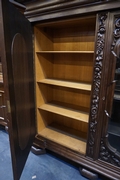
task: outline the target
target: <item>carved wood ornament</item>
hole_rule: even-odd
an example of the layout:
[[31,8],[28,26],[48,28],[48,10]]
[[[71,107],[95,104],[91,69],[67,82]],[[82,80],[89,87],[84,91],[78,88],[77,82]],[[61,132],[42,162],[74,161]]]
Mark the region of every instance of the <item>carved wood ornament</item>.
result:
[[[111,146],[108,141],[108,133],[105,137],[101,138],[100,151],[100,159],[107,162],[119,167],[120,167],[120,153],[118,152],[117,151],[117,150],[112,147]],[[119,53],[114,51],[116,50],[115,49],[120,45],[120,18],[116,17],[118,18],[115,18],[115,21],[113,35],[113,42],[111,46],[111,51],[116,58],[119,58],[117,54]]]
[[107,137],[101,138],[100,154],[100,159],[107,162],[117,166],[120,167],[120,155],[117,151],[117,150],[111,147],[108,141],[108,135],[105,136]]
[[105,39],[106,27],[105,27],[107,16],[107,14],[99,14],[98,18],[99,22],[98,26],[97,39],[96,49],[95,60],[94,72],[93,81],[93,89],[92,100],[90,114],[90,127],[88,141],[88,152],[89,157],[93,158],[93,156],[95,152],[94,148],[95,142],[96,132],[97,124],[97,120],[99,105],[100,87],[101,83],[102,65],[104,51]]
[[115,27],[113,33],[114,38],[111,48],[111,50],[114,56],[119,58],[117,55],[114,50],[115,48],[116,47],[120,45],[120,18],[117,18],[115,21]]

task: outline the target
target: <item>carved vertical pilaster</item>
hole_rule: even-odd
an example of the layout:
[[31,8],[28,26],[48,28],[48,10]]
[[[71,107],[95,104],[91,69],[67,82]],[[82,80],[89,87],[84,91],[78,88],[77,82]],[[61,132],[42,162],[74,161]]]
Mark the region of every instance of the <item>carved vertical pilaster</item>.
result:
[[101,81],[102,67],[103,62],[104,48],[105,44],[106,26],[107,14],[99,14],[98,17],[98,27],[96,41],[98,42],[96,43],[95,58],[94,73],[93,80],[92,93],[92,97],[90,113],[89,129],[89,133],[87,147],[87,153],[86,153],[88,157],[94,158],[95,148],[96,134],[96,131],[98,120],[97,121],[98,115],[99,104],[100,94]]

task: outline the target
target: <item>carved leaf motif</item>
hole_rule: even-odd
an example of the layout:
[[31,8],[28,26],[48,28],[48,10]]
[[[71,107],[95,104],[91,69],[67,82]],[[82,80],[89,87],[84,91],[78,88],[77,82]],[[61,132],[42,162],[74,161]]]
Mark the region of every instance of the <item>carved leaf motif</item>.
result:
[[114,153],[116,152],[112,152],[106,145],[108,142],[106,144],[106,140],[107,140],[105,136],[104,140],[102,137],[101,141],[100,154],[100,159],[112,164],[117,166],[120,167],[120,157],[119,156]]
[[118,18],[115,22],[115,26],[118,28],[120,28],[120,18]]
[[106,31],[104,26],[102,26],[99,28],[99,32],[102,34],[106,32],[104,31]]
[[[114,38],[113,42],[111,46],[111,51],[114,51],[114,49],[118,40],[120,37],[120,18],[117,18],[115,21],[115,25],[113,33]],[[116,53],[115,52],[115,54],[116,54]]]
[[114,35],[117,39],[118,38],[120,37],[120,28],[116,29],[114,31]]
[[107,18],[107,14],[99,14],[99,17],[100,25],[103,24],[104,24],[104,22]]

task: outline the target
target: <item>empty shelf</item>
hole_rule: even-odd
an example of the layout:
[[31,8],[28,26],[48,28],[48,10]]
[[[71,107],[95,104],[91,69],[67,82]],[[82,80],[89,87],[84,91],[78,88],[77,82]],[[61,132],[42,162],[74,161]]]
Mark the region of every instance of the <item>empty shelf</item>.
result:
[[51,128],[52,127],[48,127],[39,132],[39,136],[40,135],[45,138],[57,143],[64,146],[76,151],[81,152],[79,153],[85,154],[86,150],[86,142],[79,139],[77,139],[71,136],[69,136],[61,132]]
[[90,84],[82,83],[71,82],[59,80],[49,79],[44,79],[37,82],[46,84],[59,86],[71,88],[82,90],[92,91],[91,90],[91,85]]
[[35,53],[94,53],[94,51],[38,51]]
[[47,111],[53,113],[67,117],[72,118],[76,120],[82,121],[83,122],[88,123],[88,119],[89,117],[88,113],[79,111],[74,111],[76,110],[69,109],[55,105],[51,104],[43,104],[43,105],[39,107],[39,109]]
[[3,76],[0,72],[0,83],[3,83]]
[[45,53],[89,53],[87,54],[91,53],[94,53],[94,51],[38,51],[35,53],[42,53],[40,54]]

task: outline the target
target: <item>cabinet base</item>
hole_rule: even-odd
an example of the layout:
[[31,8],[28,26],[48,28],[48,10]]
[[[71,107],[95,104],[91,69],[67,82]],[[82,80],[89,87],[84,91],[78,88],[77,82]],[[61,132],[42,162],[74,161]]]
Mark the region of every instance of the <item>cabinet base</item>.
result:
[[120,179],[120,168],[116,166],[115,165],[113,169],[113,165],[109,164],[103,161],[98,159],[99,160],[94,160],[88,157],[83,155],[84,154],[76,153],[76,152],[61,145],[46,138],[44,138],[38,134],[36,134],[33,146],[40,148],[41,149],[46,149],[47,152],[48,150],[61,156],[62,157],[68,159],[66,160],[70,160],[70,163],[76,163],[77,167],[81,167],[85,169],[80,170],[81,174],[82,175],[91,180],[97,179],[98,175],[103,176],[102,179],[105,177],[105,179],[109,179],[116,180]]
[[79,168],[80,174],[85,177],[89,179],[90,180],[97,180],[98,179],[98,175],[90,171],[83,168]]

